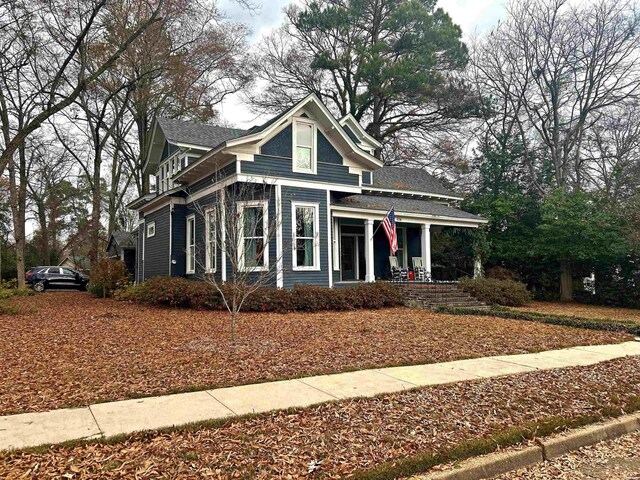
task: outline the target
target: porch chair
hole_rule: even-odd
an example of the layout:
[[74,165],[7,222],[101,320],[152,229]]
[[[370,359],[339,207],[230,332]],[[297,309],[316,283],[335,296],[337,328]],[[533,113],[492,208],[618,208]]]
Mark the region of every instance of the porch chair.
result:
[[425,282],[429,282],[431,279],[430,274],[427,270],[423,263],[422,257],[412,257],[413,268],[416,281]]
[[392,282],[404,282],[408,281],[408,269],[400,267],[397,257],[393,256],[389,256],[389,259],[392,277]]

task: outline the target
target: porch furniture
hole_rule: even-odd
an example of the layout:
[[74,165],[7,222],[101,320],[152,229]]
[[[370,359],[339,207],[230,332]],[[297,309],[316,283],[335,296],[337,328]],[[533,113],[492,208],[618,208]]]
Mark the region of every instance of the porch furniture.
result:
[[408,282],[408,269],[400,267],[397,257],[393,256],[389,256],[389,260],[391,269],[392,278],[392,282]]
[[416,281],[427,282],[431,280],[430,275],[430,271],[429,273],[424,265],[422,257],[412,257],[413,269]]

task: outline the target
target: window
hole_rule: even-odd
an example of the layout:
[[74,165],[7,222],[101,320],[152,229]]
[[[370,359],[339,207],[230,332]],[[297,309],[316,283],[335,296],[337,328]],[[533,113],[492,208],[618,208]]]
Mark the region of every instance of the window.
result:
[[319,270],[319,242],[318,213],[318,204],[308,204],[292,203],[293,216],[293,266],[294,270]]
[[173,181],[172,179],[174,175],[180,171],[181,167],[182,156],[176,154],[174,157],[160,164],[158,171],[158,180],[159,188],[158,192],[161,193],[174,187]]
[[297,120],[294,124],[294,148],[293,171],[304,173],[316,173],[316,155],[315,157],[316,132],[315,125],[310,122]]
[[191,274],[195,273],[195,215],[190,215],[186,220],[186,273]]
[[239,247],[240,261],[240,268],[244,270],[266,270],[268,267],[268,248],[267,241],[268,201],[239,202],[238,208],[242,229],[242,236]]
[[146,229],[147,234],[147,238],[150,238],[155,236],[155,230],[156,232],[155,225],[155,221],[148,223]]
[[62,268],[62,274],[65,275],[71,276],[75,276],[75,272],[73,270],[66,268]]
[[206,232],[206,271],[211,273],[216,271],[216,259],[217,255],[216,234],[216,218],[214,209],[210,209],[205,212]]

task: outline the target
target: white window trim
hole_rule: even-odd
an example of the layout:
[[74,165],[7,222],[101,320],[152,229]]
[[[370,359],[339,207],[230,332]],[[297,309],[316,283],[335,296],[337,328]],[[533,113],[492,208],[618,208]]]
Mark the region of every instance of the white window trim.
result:
[[[195,214],[192,214],[186,217],[186,255],[185,262],[186,274],[195,274],[195,265],[196,261],[195,250],[195,237],[196,235]],[[193,262],[190,266],[190,259],[191,255],[190,248],[193,242]],[[193,238],[191,238],[191,230],[189,227],[190,222],[193,222]]]
[[155,236],[156,232],[155,220],[146,224],[146,236],[147,238],[151,238]]
[[[292,267],[294,271],[320,271],[320,247],[319,224],[319,203],[297,202],[292,202],[292,214],[291,218],[292,230]],[[314,233],[313,244],[313,254],[314,264],[311,266],[298,266],[297,262],[296,211],[298,207],[314,208],[314,222],[313,229]]]
[[[296,173],[317,174],[317,126],[314,121],[303,118],[295,118],[292,123],[292,171]],[[296,158],[297,156],[297,124],[304,124],[312,127],[312,136],[311,169],[303,169],[297,168]]]
[[217,232],[214,226],[213,231],[213,243],[211,248],[209,248],[211,230],[211,225],[210,216],[212,216],[214,225],[216,224],[216,213],[215,209],[211,208],[206,210],[205,211],[205,248],[206,252],[205,257],[205,268],[207,273],[215,273],[217,270]]
[[[240,226],[239,226],[241,233],[239,240],[240,244],[238,247],[239,257],[239,269],[244,272],[263,272],[268,271],[269,267],[268,222],[268,200],[252,200],[250,201],[245,201],[237,202],[237,210]],[[250,207],[259,207],[260,205],[263,209],[263,242],[265,246],[265,249],[263,253],[264,265],[260,267],[245,267],[244,262],[245,255],[244,248],[245,241],[244,232],[244,217],[243,213],[245,208]]]

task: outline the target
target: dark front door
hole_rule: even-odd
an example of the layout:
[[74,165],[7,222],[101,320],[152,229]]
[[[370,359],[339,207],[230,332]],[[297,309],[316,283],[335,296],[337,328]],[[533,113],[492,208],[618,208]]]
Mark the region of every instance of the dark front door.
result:
[[356,237],[352,236],[342,236],[341,241],[341,266],[342,280],[345,281],[356,280],[356,270],[357,266],[356,249]]

